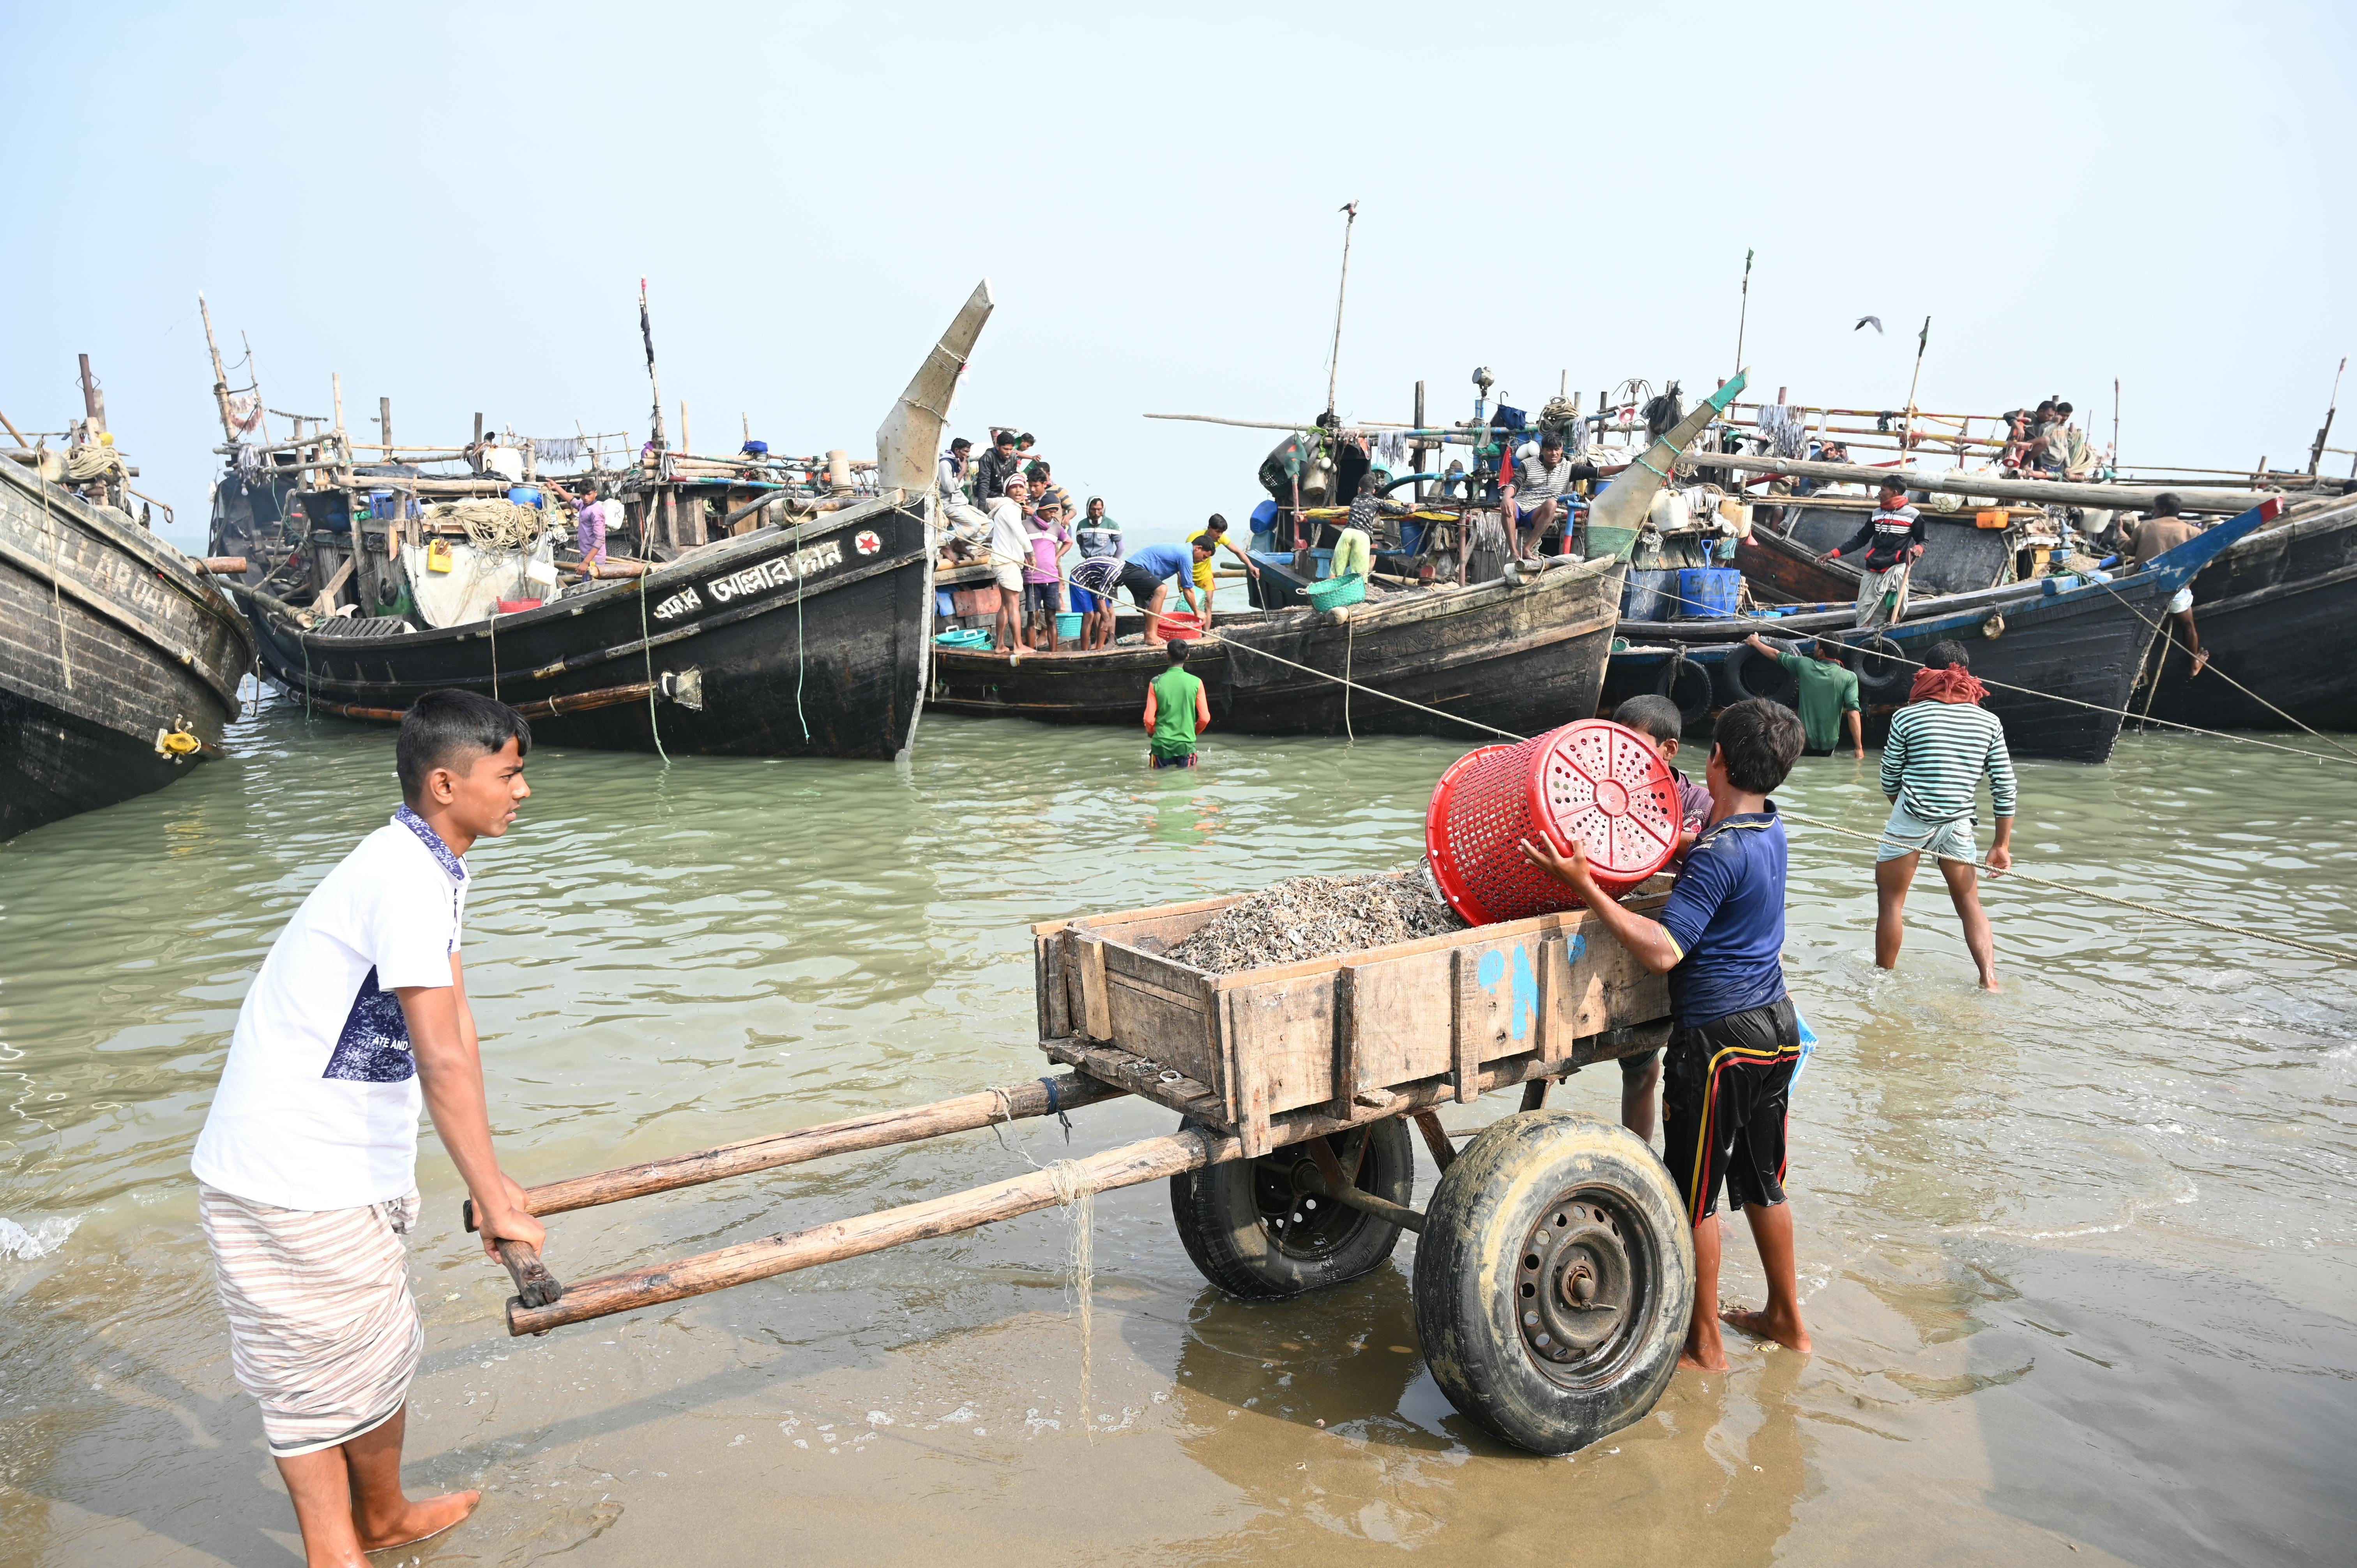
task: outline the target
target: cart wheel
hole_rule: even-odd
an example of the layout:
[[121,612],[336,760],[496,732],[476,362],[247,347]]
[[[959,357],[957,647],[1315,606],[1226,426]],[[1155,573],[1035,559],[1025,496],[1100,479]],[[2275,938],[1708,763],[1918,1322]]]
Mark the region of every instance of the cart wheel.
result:
[[1505,1117],[1468,1145],[1445,1173],[1432,1197],[1415,1260],[1413,1295],[1423,1351],[1436,1380],[1457,1408],[1510,1444],[1544,1455],[1572,1452],[1635,1421],[1651,1410],[1674,1371],[1691,1316],[1695,1262],[1692,1238],[1674,1184],[1652,1150],[1624,1129],[1569,1112],[1539,1111]]
[[[1308,1147],[1295,1144],[1257,1159],[1235,1161],[1175,1176],[1170,1183],[1173,1217],[1188,1254],[1209,1281],[1232,1295],[1251,1299],[1282,1298],[1347,1281],[1376,1269],[1392,1255],[1401,1227],[1315,1195],[1321,1186]],[[1392,1118],[1330,1137],[1336,1156],[1345,1171],[1356,1165],[1358,1188],[1403,1206],[1413,1197],[1414,1148],[1405,1120]]]

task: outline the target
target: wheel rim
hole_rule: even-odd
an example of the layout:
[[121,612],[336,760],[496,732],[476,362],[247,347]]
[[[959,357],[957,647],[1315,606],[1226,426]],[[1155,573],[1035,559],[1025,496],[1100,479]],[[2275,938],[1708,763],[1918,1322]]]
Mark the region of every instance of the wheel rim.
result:
[[1652,1230],[1639,1211],[1620,1194],[1592,1187],[1567,1190],[1540,1210],[1538,1220],[1524,1237],[1513,1277],[1514,1308],[1525,1348],[1534,1364],[1553,1380],[1572,1388],[1610,1383],[1643,1337],[1643,1329],[1658,1306],[1659,1290]]
[[[1313,1158],[1298,1149],[1286,1149],[1254,1161],[1254,1200],[1259,1223],[1275,1251],[1292,1259],[1315,1260],[1329,1256],[1347,1243],[1372,1217],[1322,1197],[1322,1181]],[[1362,1132],[1356,1139],[1335,1139],[1337,1157],[1346,1168],[1358,1159],[1357,1187],[1369,1191],[1375,1175],[1372,1149],[1363,1157],[1358,1152],[1365,1135]]]

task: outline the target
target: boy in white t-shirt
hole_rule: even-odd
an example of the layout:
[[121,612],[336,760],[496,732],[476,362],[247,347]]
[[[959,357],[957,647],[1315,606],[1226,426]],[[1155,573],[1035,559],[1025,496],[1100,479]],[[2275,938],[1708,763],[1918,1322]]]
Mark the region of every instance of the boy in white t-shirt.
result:
[[404,804],[327,875],[277,937],[242,1006],[220,1087],[191,1160],[240,1384],[260,1402],[269,1445],[294,1502],[309,1564],[362,1564],[361,1555],[425,1539],[464,1520],[480,1498],[474,1490],[409,1501],[399,1477],[407,1387],[422,1356],[423,1329],[406,1277],[403,1240],[419,1212],[414,1169],[421,1104],[469,1188],[488,1254],[502,1238],[540,1247],[544,1235],[493,1153],[476,1028],[467,1000],[458,950],[468,873],[461,856],[479,839],[503,835],[530,790],[522,778],[530,728],[514,710],[474,693],[444,690],[423,695],[403,721],[395,752]]

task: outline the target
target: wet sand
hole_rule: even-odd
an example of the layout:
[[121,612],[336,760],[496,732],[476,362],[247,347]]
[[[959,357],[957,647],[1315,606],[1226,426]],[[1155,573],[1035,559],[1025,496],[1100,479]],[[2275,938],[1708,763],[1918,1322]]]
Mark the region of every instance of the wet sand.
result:
[[[457,1185],[428,1136],[413,1272],[429,1337],[410,1415],[412,1487],[484,1486],[484,1509],[453,1535],[379,1563],[708,1563],[1363,1561],[1371,1542],[1460,1560],[1640,1563],[2311,1563],[2345,1554],[2357,1365],[2352,1220],[2333,1195],[2357,1162],[2357,971],[2017,887],[1992,897],[2008,993],[1982,998],[1936,886],[1919,883],[1904,968],[1872,972],[1870,872],[1851,850],[1796,833],[1790,963],[1795,993],[1824,1040],[1796,1092],[1792,1174],[1813,1358],[1731,1339],[1728,1375],[1683,1375],[1645,1421],[1567,1460],[1507,1451],[1449,1410],[1415,1353],[1408,1237],[1388,1269],[1336,1291],[1274,1305],[1224,1300],[1185,1261],[1158,1187],[1098,1197],[1089,1412],[1066,1272],[1070,1217],[1058,1212],[519,1342],[499,1324],[508,1281],[457,1229]],[[1035,1075],[1027,922],[1396,863],[1415,853],[1429,785],[1458,746],[1219,740],[1196,776],[1144,775],[1132,736],[930,718],[911,769],[544,755],[519,832],[477,853],[468,956],[505,1161],[533,1181]],[[391,803],[389,736],[279,711],[247,726],[239,755],[156,797],[40,831],[0,850],[0,1072],[13,1123],[1,1146],[0,1325],[0,1563],[264,1563],[298,1561],[291,1513],[230,1369],[185,1165],[246,979],[294,901]],[[2357,805],[2317,768],[2211,743],[2131,737],[2110,769],[2024,765],[2026,870],[2352,943]],[[560,1274],[597,1273],[1006,1176],[1067,1152],[1051,1121],[554,1218],[549,1256]],[[1869,766],[1812,758],[1781,797],[1796,810],[1865,829],[1880,821]],[[1167,1113],[1125,1101],[1075,1114],[1076,1152],[1167,1130]],[[1576,1077],[1555,1101],[1612,1114],[1617,1072]],[[1727,1294],[1754,1301],[1759,1275],[1738,1228]],[[1512,1109],[1504,1094],[1445,1114],[1466,1127]]]

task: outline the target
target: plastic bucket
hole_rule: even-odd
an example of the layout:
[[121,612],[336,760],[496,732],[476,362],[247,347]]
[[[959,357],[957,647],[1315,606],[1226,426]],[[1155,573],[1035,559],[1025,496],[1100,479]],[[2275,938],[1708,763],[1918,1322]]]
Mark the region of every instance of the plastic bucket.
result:
[[1059,612],[1055,618],[1055,635],[1060,639],[1076,639],[1081,636],[1084,618],[1083,614],[1073,612]]
[[1165,639],[1192,639],[1200,637],[1203,630],[1203,623],[1200,615],[1185,612],[1167,612],[1160,618],[1159,633]]
[[1426,849],[1436,883],[1449,905],[1470,924],[1482,925],[1581,907],[1572,890],[1533,867],[1519,850],[1520,841],[1544,835],[1562,853],[1576,840],[1585,847],[1598,886],[1615,897],[1638,886],[1668,864],[1683,826],[1679,795],[1667,766],[1646,737],[1609,720],[1582,720],[1520,744],[1477,748],[1443,774],[1426,811]]
[[1676,607],[1676,619],[1737,616],[1741,575],[1739,569],[1723,568],[1687,568],[1678,570],[1676,591],[1681,602]]
[[517,486],[510,488],[507,498],[512,504],[538,508],[542,503],[542,491],[534,487]]
[[504,615],[520,613],[542,607],[544,601],[538,598],[518,598],[514,599],[500,599],[497,601],[497,613]]

